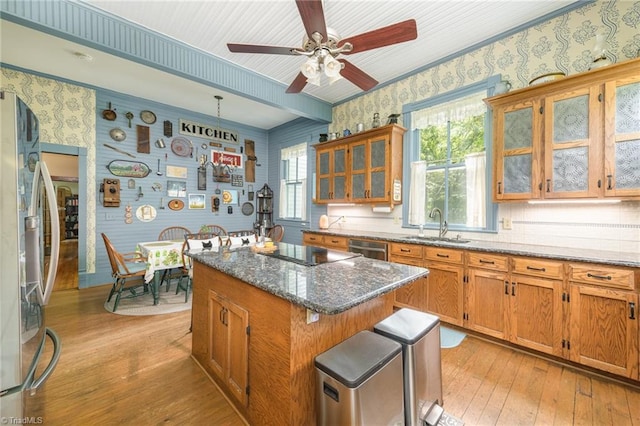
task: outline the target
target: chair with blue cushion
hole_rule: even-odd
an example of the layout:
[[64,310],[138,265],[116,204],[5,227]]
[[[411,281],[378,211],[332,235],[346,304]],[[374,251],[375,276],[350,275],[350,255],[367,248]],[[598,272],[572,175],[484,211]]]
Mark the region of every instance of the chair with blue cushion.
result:
[[146,270],[146,259],[138,253],[121,253],[117,251],[107,236],[103,232],[102,235],[112,270],[112,274],[114,281],[108,297],[107,302],[110,302],[115,293],[116,297],[113,308],[113,312],[115,312],[121,299],[131,298],[140,296],[148,292],[149,287],[145,282],[144,278]]

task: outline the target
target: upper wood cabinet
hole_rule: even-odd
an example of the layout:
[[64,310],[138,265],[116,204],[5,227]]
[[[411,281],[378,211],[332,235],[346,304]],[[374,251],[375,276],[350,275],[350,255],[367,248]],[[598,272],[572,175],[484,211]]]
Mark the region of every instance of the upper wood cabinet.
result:
[[609,197],[640,199],[640,99],[640,58],[564,78],[556,81],[532,86],[487,99],[487,103],[493,110],[494,163],[493,168],[493,200],[499,201],[542,199],[598,198]]
[[[389,125],[335,140],[315,145],[316,153],[316,203],[331,203],[350,202],[380,204],[402,204],[401,192],[402,172],[402,146],[405,129],[397,125]],[[393,187],[397,182],[398,188]]]

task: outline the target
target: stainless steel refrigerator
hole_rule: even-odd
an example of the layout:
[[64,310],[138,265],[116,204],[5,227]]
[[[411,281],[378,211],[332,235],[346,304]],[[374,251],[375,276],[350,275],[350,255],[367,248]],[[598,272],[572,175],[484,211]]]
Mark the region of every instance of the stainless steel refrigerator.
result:
[[[36,391],[52,373],[59,359],[61,347],[59,338],[54,331],[46,327],[44,306],[48,303],[54,283],[59,253],[60,231],[54,187],[46,164],[40,160],[39,122],[27,105],[14,94],[9,92],[0,92],[0,185],[2,189],[0,202],[0,420],[13,424],[33,415],[29,410],[29,403]],[[51,360],[41,359],[49,338],[52,345]],[[45,223],[50,232],[44,233]]]

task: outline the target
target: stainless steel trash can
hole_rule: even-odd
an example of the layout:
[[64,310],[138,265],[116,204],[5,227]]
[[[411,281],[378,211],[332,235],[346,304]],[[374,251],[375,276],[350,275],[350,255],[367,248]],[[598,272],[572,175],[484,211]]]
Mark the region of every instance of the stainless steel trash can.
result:
[[404,424],[403,382],[402,363],[402,348],[399,343],[369,331],[362,331],[333,347],[315,358],[319,425],[389,425],[400,426]]
[[374,331],[379,334],[402,344],[403,352],[404,395],[405,411],[405,424],[413,426],[427,424],[437,424],[443,410],[440,335],[440,317],[404,307],[374,326]]

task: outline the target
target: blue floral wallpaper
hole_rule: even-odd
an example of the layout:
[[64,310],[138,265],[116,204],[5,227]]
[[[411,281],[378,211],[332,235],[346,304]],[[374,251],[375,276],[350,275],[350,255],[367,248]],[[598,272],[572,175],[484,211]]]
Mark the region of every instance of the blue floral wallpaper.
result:
[[619,62],[640,56],[640,1],[598,1],[490,44],[445,63],[437,65],[404,79],[337,106],[333,110],[333,121],[330,126],[330,132],[339,132],[347,128],[351,129],[359,122],[365,123],[365,128],[371,128],[373,114],[378,111],[382,120],[390,114],[402,112],[402,106],[481,81],[497,74],[502,74],[502,78],[510,81],[514,89],[527,86],[534,77],[559,70],[569,75],[588,70],[593,58],[592,50],[595,45],[597,35],[603,36],[607,46],[607,57],[613,62]]
[[[40,141],[48,143],[87,148],[87,177],[89,182],[95,181],[96,172],[95,168],[96,138],[95,134],[96,122],[96,98],[94,90],[26,73],[5,68],[1,68],[0,79],[0,88],[17,94],[35,113],[39,120],[40,126]],[[87,272],[91,273],[95,271],[95,215],[88,213],[87,218],[86,264]],[[87,212],[96,211],[96,195],[92,185],[87,185]]]

